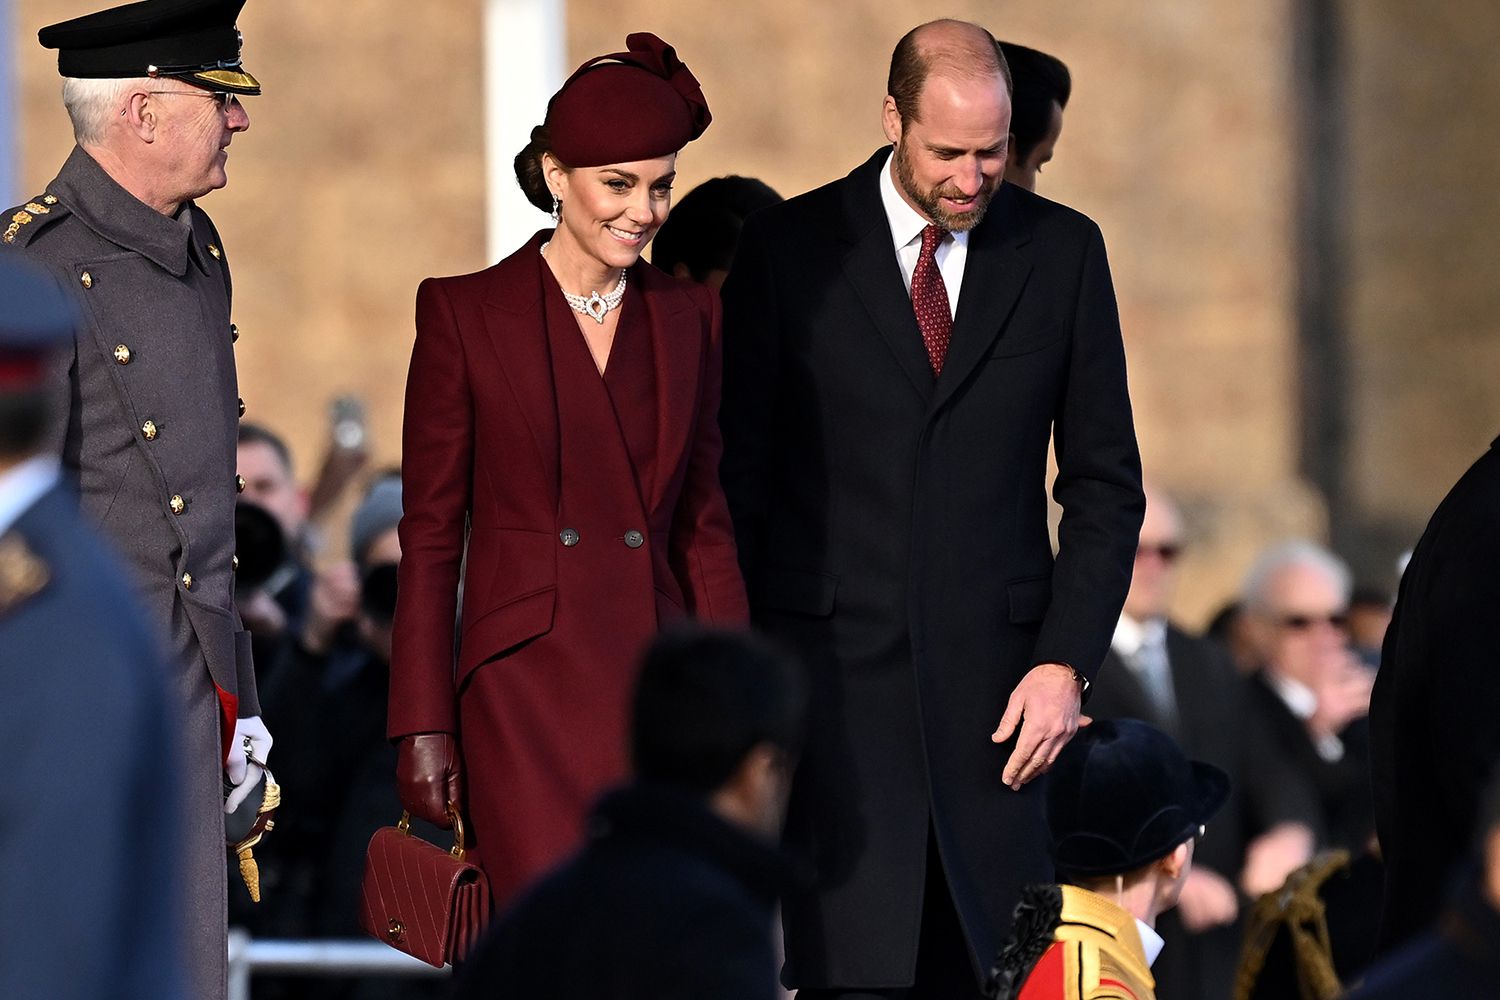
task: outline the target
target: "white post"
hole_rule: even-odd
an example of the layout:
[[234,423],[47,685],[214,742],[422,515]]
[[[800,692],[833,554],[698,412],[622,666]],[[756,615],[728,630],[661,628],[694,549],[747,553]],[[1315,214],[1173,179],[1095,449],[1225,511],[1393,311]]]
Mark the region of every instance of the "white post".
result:
[[487,198],[487,258],[491,263],[509,254],[540,228],[548,224],[546,217],[527,201],[514,180],[513,159],[529,140],[531,129],[542,121],[548,101],[568,72],[564,0],[486,0],[484,20],[484,71]]
[[23,196],[19,190],[16,174],[19,162],[22,136],[16,103],[17,73],[13,53],[16,48],[16,15],[11,0],[0,0],[0,136],[5,138],[0,143],[0,208],[17,203]]

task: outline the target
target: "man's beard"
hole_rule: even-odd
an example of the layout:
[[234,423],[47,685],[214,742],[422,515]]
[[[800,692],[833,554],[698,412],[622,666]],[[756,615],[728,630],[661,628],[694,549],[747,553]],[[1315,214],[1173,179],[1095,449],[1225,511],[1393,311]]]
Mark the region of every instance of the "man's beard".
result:
[[972,229],[981,222],[990,202],[1000,183],[1001,177],[984,178],[972,209],[962,213],[949,212],[942,205],[940,199],[946,197],[962,199],[965,195],[952,185],[946,185],[927,191],[921,189],[916,179],[904,142],[895,144],[894,158],[898,180],[905,192],[934,223],[950,231],[960,232]]

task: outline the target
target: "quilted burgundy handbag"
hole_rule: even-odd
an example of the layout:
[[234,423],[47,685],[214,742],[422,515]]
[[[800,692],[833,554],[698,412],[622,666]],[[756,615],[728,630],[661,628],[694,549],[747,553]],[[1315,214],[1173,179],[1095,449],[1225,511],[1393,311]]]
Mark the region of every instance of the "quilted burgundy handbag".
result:
[[456,808],[451,802],[448,808],[454,831],[454,846],[447,852],[409,833],[409,814],[404,812],[398,825],[377,830],[369,844],[362,884],[360,925],[367,934],[437,968],[463,960],[480,941],[490,915],[490,887],[481,869],[465,860],[463,824]]

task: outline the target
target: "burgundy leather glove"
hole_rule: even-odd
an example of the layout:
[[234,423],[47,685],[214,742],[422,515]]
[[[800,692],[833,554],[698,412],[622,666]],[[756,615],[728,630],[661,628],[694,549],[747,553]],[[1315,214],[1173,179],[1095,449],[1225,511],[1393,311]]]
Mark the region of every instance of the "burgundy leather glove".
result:
[[452,825],[446,806],[450,801],[463,811],[463,782],[461,758],[456,738],[450,733],[422,733],[404,736],[398,745],[397,787],[402,806],[413,815],[443,829],[450,829]]

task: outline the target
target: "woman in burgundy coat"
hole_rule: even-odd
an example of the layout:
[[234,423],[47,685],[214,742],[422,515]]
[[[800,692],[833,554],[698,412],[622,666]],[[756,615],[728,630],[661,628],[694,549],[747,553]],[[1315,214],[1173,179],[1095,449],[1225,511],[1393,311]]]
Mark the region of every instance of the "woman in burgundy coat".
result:
[[516,160],[517,176],[532,202],[553,212],[558,224],[491,268],[469,275],[424,280],[417,294],[417,333],[407,386],[403,447],[404,511],[388,734],[398,742],[398,788],[410,812],[446,828],[447,802],[459,805],[499,906],[576,845],[584,816],[598,792],[627,776],[626,725],[637,655],[661,626],[686,615],[728,625],[746,621],[746,606],[727,509],[718,481],[720,372],[719,305],[712,291],[668,277],[638,258],[667,215],[677,152],[705,129],[711,117],[697,82],[666,43],[645,32],[627,38],[628,50],[584,63],[551,100],[545,121]]

